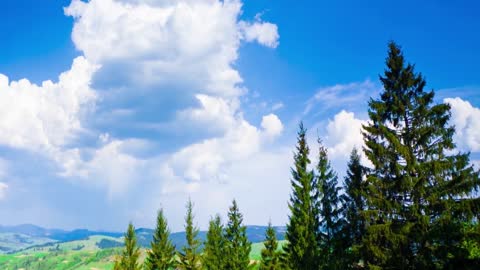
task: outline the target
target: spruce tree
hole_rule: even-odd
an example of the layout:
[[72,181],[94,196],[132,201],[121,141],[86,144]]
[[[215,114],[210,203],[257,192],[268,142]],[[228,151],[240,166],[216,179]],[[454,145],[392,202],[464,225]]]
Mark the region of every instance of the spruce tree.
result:
[[358,265],[360,261],[359,247],[361,243],[361,240],[365,232],[365,223],[360,213],[365,210],[365,186],[364,177],[367,169],[361,164],[361,159],[357,149],[355,147],[350,154],[350,159],[347,166],[347,172],[344,181],[344,193],[341,197],[343,208],[343,215],[346,221],[344,232],[344,237],[342,246],[346,249],[348,254],[347,258],[349,266]]
[[138,261],[139,260],[140,252],[139,248],[137,245],[137,241],[134,226],[130,223],[129,223],[127,231],[125,234],[125,245],[124,249],[120,255],[115,262],[114,267],[115,270],[140,270],[141,267]]
[[364,126],[365,154],[372,163],[373,167],[367,178],[367,210],[362,211],[368,225],[366,234],[362,241],[362,249],[366,252],[365,257],[368,267],[375,269],[387,268],[402,269],[442,269],[454,267],[457,262],[466,260],[467,252],[460,243],[469,236],[463,233],[462,225],[473,222],[480,208],[480,199],[473,191],[479,188],[479,175],[469,163],[469,154],[456,153],[452,137],[455,131],[448,123],[450,118],[450,105],[441,103],[434,104],[434,91],[425,91],[426,82],[421,74],[415,73],[413,65],[406,63],[399,47],[394,42],[390,43],[384,76],[380,77],[384,89],[379,99],[369,101],[369,112],[370,122]]
[[316,167],[317,173],[316,177],[317,179],[318,190],[320,190],[320,226],[322,234],[320,245],[321,264],[324,269],[343,269],[346,267],[342,264],[345,260],[341,237],[343,228],[343,220],[341,217],[341,207],[339,194],[340,188],[338,185],[338,179],[336,174],[333,170],[329,161],[326,147],[324,147],[319,138],[319,150],[318,163]]
[[163,210],[159,209],[157,216],[157,221],[156,228],[153,235],[153,239],[151,243],[151,249],[147,253],[145,264],[146,270],[165,270],[174,269],[175,265],[175,247],[169,238],[170,236],[170,231],[169,231],[166,218],[164,217]]
[[194,215],[193,214],[193,204],[189,198],[187,205],[187,211],[186,215],[185,220],[186,245],[182,248],[182,252],[179,253],[179,259],[178,268],[186,270],[194,270],[201,269],[201,265],[199,249],[201,244],[198,238],[199,229],[193,224]]
[[232,205],[229,209],[228,216],[228,221],[227,225],[225,229],[225,238],[226,242],[225,247],[225,269],[234,270],[243,270],[251,268],[249,256],[251,249],[251,243],[248,239],[246,233],[246,226],[242,225],[243,220],[243,216],[240,212],[236,201],[233,199]]
[[278,270],[282,269],[280,262],[280,255],[278,249],[278,242],[276,236],[276,232],[272,225],[269,221],[268,227],[266,231],[266,238],[264,243],[264,247],[261,252],[261,262],[259,270]]
[[216,215],[209,223],[209,226],[204,247],[203,260],[203,269],[210,270],[225,269],[225,253],[224,249],[225,241],[223,233],[223,227],[220,216]]
[[291,170],[292,176],[291,182],[292,188],[292,192],[289,203],[290,214],[286,232],[286,238],[287,242],[284,248],[285,254],[283,258],[284,267],[294,270],[316,270],[319,268],[318,255],[319,231],[318,216],[318,198],[319,194],[313,172],[307,167],[310,165],[309,154],[309,149],[306,139],[306,130],[301,122],[300,124],[297,139],[296,151],[294,154],[294,166]]

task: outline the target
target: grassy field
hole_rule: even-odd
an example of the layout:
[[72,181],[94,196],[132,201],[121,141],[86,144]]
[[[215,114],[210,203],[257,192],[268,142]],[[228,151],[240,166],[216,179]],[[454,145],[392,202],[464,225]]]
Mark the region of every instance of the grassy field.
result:
[[[92,236],[87,239],[83,240],[61,243],[28,249],[19,253],[0,255],[0,269],[9,270],[20,270],[18,269],[30,270],[111,270],[113,266],[113,262],[116,254],[120,253],[120,248],[113,248],[101,249],[97,244],[103,239],[107,239],[113,241],[118,241],[118,239],[101,236]],[[259,261],[261,257],[261,251],[264,247],[263,243],[253,243],[250,255],[251,260]],[[142,249],[142,261],[145,256],[145,249]],[[286,241],[280,241],[279,250],[283,245]]]
[[68,270],[72,269],[85,270],[103,270],[112,269],[114,256],[118,251],[115,249],[104,249],[106,250],[94,251],[68,251],[46,252],[42,252],[27,254],[21,254],[0,255],[0,268],[7,270],[18,270],[22,269],[29,270]]
[[96,236],[91,236],[86,239],[82,240],[78,240],[65,242],[51,243],[44,245],[37,246],[26,249],[21,252],[23,254],[39,253],[65,251],[98,251],[104,249],[101,244],[106,242],[110,243],[114,243],[117,245],[123,245],[122,239],[112,237],[95,235]]

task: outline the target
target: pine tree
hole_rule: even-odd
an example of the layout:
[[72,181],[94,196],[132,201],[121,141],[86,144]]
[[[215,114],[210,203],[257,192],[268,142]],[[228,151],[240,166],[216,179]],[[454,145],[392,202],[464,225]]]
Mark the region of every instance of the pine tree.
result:
[[366,252],[365,256],[368,267],[375,269],[385,268],[406,269],[443,269],[453,267],[459,261],[465,261],[467,252],[460,244],[468,236],[462,233],[462,225],[473,222],[480,208],[480,201],[477,194],[471,192],[479,187],[479,175],[469,163],[469,154],[450,154],[456,149],[452,139],[455,129],[447,124],[450,118],[450,108],[448,104],[434,104],[434,91],[424,91],[426,83],[422,75],[414,72],[414,65],[406,64],[400,48],[393,41],[389,46],[385,73],[380,78],[384,88],[380,98],[369,102],[370,123],[364,126],[365,154],[374,166],[367,178],[367,201],[368,209],[362,212],[368,225],[366,234],[362,241],[362,249]]
[[322,260],[321,265],[326,269],[343,269],[346,267],[342,264],[345,260],[344,251],[341,245],[342,241],[341,236],[343,228],[343,220],[340,215],[342,211],[339,197],[340,187],[338,187],[338,181],[336,173],[334,172],[328,159],[327,148],[324,147],[319,138],[319,160],[316,168],[317,172],[316,176],[317,180],[318,190],[320,190],[320,227],[323,234],[320,244],[320,251]]
[[115,270],[140,270],[141,267],[138,261],[140,255],[140,251],[137,245],[137,241],[134,226],[130,223],[129,223],[127,231],[125,235],[125,247],[121,254],[115,262],[114,267]]
[[344,232],[343,247],[348,250],[348,266],[358,265],[362,260],[358,259],[361,257],[359,247],[361,243],[361,240],[365,232],[365,223],[360,213],[365,210],[365,188],[364,177],[367,169],[361,164],[361,159],[357,149],[355,147],[351,153],[349,162],[348,163],[347,174],[344,179],[344,193],[341,197],[343,208],[343,215],[346,220],[346,224]]
[[318,196],[319,194],[313,172],[308,167],[310,163],[309,156],[309,149],[306,139],[306,130],[301,122],[300,124],[297,140],[296,152],[294,155],[294,166],[291,170],[292,176],[291,182],[292,188],[292,193],[290,197],[289,208],[291,212],[287,226],[286,237],[287,243],[284,247],[285,254],[283,258],[284,267],[294,270],[316,270],[319,268],[318,255],[319,231],[318,214]]
[[186,270],[194,270],[201,269],[200,260],[199,247],[200,249],[200,242],[198,238],[199,229],[193,224],[194,215],[193,214],[193,204],[189,198],[187,205],[187,213],[185,218],[186,226],[185,224],[186,241],[186,245],[182,248],[182,252],[179,253],[179,259],[178,268]]
[[225,238],[226,242],[225,247],[225,269],[234,270],[243,270],[251,268],[249,256],[251,249],[251,243],[248,239],[246,233],[246,226],[242,225],[243,217],[239,210],[237,203],[234,199],[232,205],[229,209],[228,216],[228,221],[227,225],[225,229]]
[[280,255],[278,249],[278,242],[276,236],[276,232],[272,225],[269,221],[268,227],[266,231],[266,238],[264,243],[264,247],[261,252],[261,262],[259,270],[278,270],[282,269],[280,262]]
[[225,253],[224,249],[225,241],[223,233],[223,228],[220,217],[221,216],[217,215],[209,222],[209,226],[204,247],[203,262],[203,268],[207,270],[225,269]]
[[175,247],[169,238],[170,236],[170,232],[168,228],[167,222],[162,209],[159,209],[157,217],[157,222],[155,231],[153,235],[153,239],[151,243],[151,250],[148,251],[145,263],[145,268],[148,270],[165,270],[174,269],[175,265]]

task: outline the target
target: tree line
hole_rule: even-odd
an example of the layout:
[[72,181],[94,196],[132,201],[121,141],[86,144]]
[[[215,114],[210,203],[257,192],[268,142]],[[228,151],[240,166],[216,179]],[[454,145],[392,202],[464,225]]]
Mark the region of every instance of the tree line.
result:
[[[434,90],[427,91],[425,78],[414,70],[414,65],[407,63],[399,46],[392,41],[389,45],[384,74],[378,77],[384,87],[378,99],[371,98],[368,104],[369,121],[361,128],[365,146],[361,149],[352,149],[346,175],[341,183],[329,160],[327,149],[318,138],[318,154],[313,165],[307,139],[307,131],[302,122],[299,127],[293,165],[291,169],[291,194],[288,206],[290,211],[285,238],[285,244],[280,248],[273,227],[269,224],[259,269],[289,269],[293,270],[346,269],[480,269],[480,174],[470,163],[470,154],[457,151],[453,139],[455,128],[449,124],[451,114],[449,104],[434,102]],[[192,203],[188,202],[185,229],[188,244],[178,253],[169,238],[167,223],[162,211],[158,212],[157,226],[145,263],[145,269],[250,269],[256,266],[249,259],[251,245],[246,236],[246,228],[235,199],[228,212],[228,223],[224,226],[218,214],[210,222],[203,252],[199,251],[201,243],[197,238],[198,230],[193,224]],[[125,248],[115,265],[115,269],[142,269],[138,262],[139,250],[136,246],[134,229],[131,223],[125,236]],[[368,167],[362,161],[362,152],[367,159]]]

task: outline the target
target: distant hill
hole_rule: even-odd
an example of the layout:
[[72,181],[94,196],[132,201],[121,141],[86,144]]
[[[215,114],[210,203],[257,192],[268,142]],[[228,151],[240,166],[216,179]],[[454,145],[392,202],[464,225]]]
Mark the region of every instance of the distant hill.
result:
[[[246,227],[247,237],[252,243],[263,242],[265,238],[265,232],[268,226],[261,226],[251,225]],[[138,243],[143,247],[149,247],[153,236],[153,230],[151,229],[141,228],[136,230]],[[171,234],[171,239],[174,245],[179,249],[184,246],[186,242],[185,237],[185,232],[176,232]],[[280,240],[285,240],[285,235],[286,227],[282,226],[277,226],[279,227],[274,227],[277,233],[277,238]],[[198,236],[203,242],[206,238],[206,231],[200,231]]]
[[[82,243],[83,240],[93,239],[97,239],[99,243],[93,243],[101,249],[119,246],[122,241],[123,233],[119,232],[93,231],[85,229],[77,229],[69,231],[58,229],[48,229],[29,224],[14,226],[0,226],[0,253],[12,253],[31,248],[36,247],[40,249],[45,248],[50,249],[58,245],[67,247],[71,246],[75,248],[84,244],[64,245],[61,243]],[[264,241],[266,226],[247,226],[247,236],[252,243],[260,242]],[[149,247],[153,236],[153,230],[146,228],[140,228],[136,230],[139,245],[143,247]],[[179,249],[185,245],[185,232],[177,232],[171,234],[171,239],[175,246]],[[286,227],[281,227],[275,227],[278,239],[284,240]],[[200,231],[198,237],[203,241],[206,237],[206,231]]]
[[0,226],[0,233],[17,233],[30,236],[31,237],[40,237],[52,239],[58,241],[71,241],[84,239],[90,236],[97,235],[102,235],[112,237],[119,237],[123,236],[123,233],[117,232],[95,231],[84,229],[77,229],[69,231],[65,230],[57,229],[48,229],[40,227],[35,225],[29,224],[21,224],[23,225],[9,226]]

